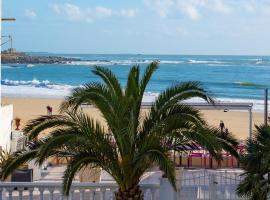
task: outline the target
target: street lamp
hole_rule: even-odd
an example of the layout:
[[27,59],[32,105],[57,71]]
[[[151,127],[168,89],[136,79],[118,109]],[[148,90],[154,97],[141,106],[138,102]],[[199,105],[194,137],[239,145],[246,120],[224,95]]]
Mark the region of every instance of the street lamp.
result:
[[14,18],[1,18],[1,21],[16,21],[16,19]]

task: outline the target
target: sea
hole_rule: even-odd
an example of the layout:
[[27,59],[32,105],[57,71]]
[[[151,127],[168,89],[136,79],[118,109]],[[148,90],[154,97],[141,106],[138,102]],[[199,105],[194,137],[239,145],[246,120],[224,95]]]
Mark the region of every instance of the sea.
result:
[[[80,87],[86,83],[96,81],[102,81],[90,71],[97,65],[106,67],[113,71],[120,81],[123,87],[127,80],[127,75],[132,65],[139,65],[142,73],[151,61],[158,61],[160,66],[153,76],[146,90],[143,101],[147,102],[155,100],[161,91],[178,82],[187,81],[200,81],[204,87],[212,93],[217,101],[228,102],[250,102],[254,103],[254,110],[259,111],[263,111],[264,88],[270,88],[270,56],[228,56],[206,55],[154,55],[132,54],[63,54],[41,53],[30,53],[34,55],[57,56],[80,59],[83,61],[74,61],[61,64],[4,64],[1,68],[1,92],[2,96],[15,97],[55,98],[62,98],[70,94],[71,90],[76,87]],[[202,101],[198,99],[192,99],[189,101]]]

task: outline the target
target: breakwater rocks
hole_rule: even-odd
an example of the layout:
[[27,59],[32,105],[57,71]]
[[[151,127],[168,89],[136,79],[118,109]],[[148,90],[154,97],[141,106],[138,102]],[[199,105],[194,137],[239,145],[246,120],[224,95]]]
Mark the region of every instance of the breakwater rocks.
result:
[[64,63],[70,62],[73,61],[80,61],[82,60],[74,58],[70,58],[55,56],[41,56],[31,55],[24,53],[3,53],[2,51],[1,58],[1,63],[4,64],[45,64]]

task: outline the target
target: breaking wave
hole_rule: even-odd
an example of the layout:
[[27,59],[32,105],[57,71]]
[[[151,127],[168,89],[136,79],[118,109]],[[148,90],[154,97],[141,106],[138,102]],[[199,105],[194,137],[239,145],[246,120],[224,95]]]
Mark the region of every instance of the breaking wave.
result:
[[168,60],[133,60],[95,60],[91,61],[69,61],[64,64],[71,65],[124,65],[141,64],[148,64],[154,61],[156,61],[160,63],[161,64],[179,64],[184,63],[184,61]]
[[58,89],[71,89],[75,87],[76,86],[56,84],[49,82],[51,81],[46,80],[42,80],[42,81],[36,79],[30,80],[32,81],[15,80],[3,79],[5,80],[1,80],[1,85],[4,86],[26,86],[38,88]]
[[[63,98],[71,93],[72,89],[76,87],[81,87],[79,86],[66,85],[56,84],[51,82],[47,80],[39,81],[41,80],[34,79],[30,81],[24,81],[10,80],[6,79],[1,81],[2,87],[2,95],[6,96],[10,96],[19,97],[17,96],[26,97],[32,97],[59,98]],[[217,102],[224,102],[233,103],[238,102],[247,103],[253,103],[253,110],[257,111],[262,112],[264,103],[263,100],[242,99],[230,98],[217,98]],[[145,92],[143,99],[143,102],[153,102],[159,96],[159,92]],[[198,103],[203,102],[201,99],[195,98],[187,101],[187,102]],[[245,84],[250,84],[249,82]]]

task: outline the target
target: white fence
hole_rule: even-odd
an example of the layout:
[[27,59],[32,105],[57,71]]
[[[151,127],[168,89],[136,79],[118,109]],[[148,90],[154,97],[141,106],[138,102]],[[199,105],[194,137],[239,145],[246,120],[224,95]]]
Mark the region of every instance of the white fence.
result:
[[[144,199],[147,200],[209,200],[241,200],[235,193],[236,188],[241,179],[240,172],[236,173],[234,172],[207,170],[197,170],[184,171],[180,182],[178,185],[179,189],[175,193],[167,180],[163,179],[155,184],[151,183],[142,183],[141,187],[144,193]],[[0,182],[0,200],[27,200],[25,199],[34,200],[38,199],[41,200],[62,200],[66,199],[71,200],[113,200],[115,192],[118,188],[116,184],[112,182],[102,183],[73,183],[69,197],[62,196],[62,182],[33,182],[29,183],[9,182]]]
[[190,173],[184,173],[181,180],[181,184],[179,192],[179,199],[198,200],[196,199],[205,200],[226,200],[224,199],[233,200],[238,200],[243,199],[236,195],[235,191],[238,185],[242,178],[241,175],[240,177],[241,172],[218,171],[210,170],[195,170]]
[[[115,183],[74,183],[71,189],[69,197],[62,196],[62,182],[33,182],[29,183],[17,182],[8,182],[6,183],[0,183],[0,200],[22,200],[26,199],[33,200],[62,200],[66,199],[73,200],[86,200],[84,199],[93,200],[110,200],[114,199],[114,193],[118,188]],[[150,200],[159,199],[159,193],[158,195],[159,188],[159,184],[142,184],[141,187],[144,193],[144,198]]]

